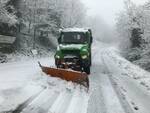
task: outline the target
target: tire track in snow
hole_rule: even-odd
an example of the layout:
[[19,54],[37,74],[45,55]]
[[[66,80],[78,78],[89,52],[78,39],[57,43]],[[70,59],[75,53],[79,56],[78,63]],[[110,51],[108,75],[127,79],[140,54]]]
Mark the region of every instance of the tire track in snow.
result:
[[88,109],[87,113],[106,113],[106,107],[104,101],[104,95],[102,93],[100,81],[99,73],[97,73],[102,71],[100,67],[101,67],[100,65],[101,63],[98,65],[94,60],[93,64],[91,72],[92,72],[90,76],[89,75],[90,85],[90,97],[88,105]]
[[23,109],[27,107],[29,103],[33,101],[38,95],[41,95],[39,94],[43,91],[40,92],[37,94],[31,97],[24,102],[15,109],[12,113],[18,113],[22,112]]
[[82,89],[80,92],[80,89],[76,89],[74,93],[73,94],[73,95],[70,105],[68,105],[68,108],[66,112],[64,113],[87,113],[88,101],[89,97],[86,91],[82,91]]
[[124,95],[120,90],[118,86],[117,87],[116,83],[111,75],[109,75],[109,80],[110,78],[111,83],[115,90],[118,95],[118,99],[119,97],[121,104],[122,102],[122,106],[123,106],[126,113],[134,113],[134,112],[130,105],[126,99]]
[[104,102],[104,97],[102,93],[100,81],[99,82],[100,78],[101,77],[99,77],[102,72],[103,74],[103,66],[102,62],[103,63],[101,59],[100,58],[100,50],[98,53],[97,50],[99,48],[95,48],[93,49],[94,53],[93,51],[93,56],[91,72],[92,72],[90,76],[89,75],[90,85],[90,97],[88,105],[88,112],[86,113],[104,113],[108,112],[106,110],[106,106]]
[[68,107],[68,106],[70,103],[72,97],[72,93],[71,92],[66,90],[66,91],[61,92],[61,93],[57,99],[56,99],[54,103],[49,110],[49,112],[47,113],[65,113]]
[[110,80],[109,79],[107,73],[106,75],[107,70],[105,68],[103,60],[101,57],[101,51],[97,54],[95,54],[94,59],[94,64],[92,70],[92,75],[90,76],[91,90],[91,94],[89,102],[88,113],[125,113],[124,109],[121,104],[119,100],[118,96],[115,91],[112,85]]
[[55,101],[59,95],[59,92],[56,92],[52,89],[47,89],[45,90],[38,96],[30,103],[29,103],[27,107],[23,109],[22,113],[47,113],[49,109]]
[[121,103],[119,98],[116,92],[115,91],[114,87],[112,85],[110,80],[109,79],[108,75],[106,74],[101,74],[100,78],[101,90],[104,97],[104,101],[106,108],[107,113],[126,113],[123,106],[122,107],[122,103]]
[[[54,90],[48,89],[43,92],[30,103],[21,111],[23,112],[17,112],[20,113],[87,113],[87,109],[88,97],[86,94],[86,92],[81,90],[78,88],[77,88],[72,91],[67,89],[61,92],[57,92]],[[76,106],[81,106],[77,108]]]
[[[126,91],[125,95],[128,102],[134,111],[136,113],[149,113],[150,109],[149,107],[150,103],[150,95],[148,91],[147,92],[146,88],[139,84],[136,80],[132,78],[132,75],[128,76],[127,77],[128,73],[128,70],[125,70],[125,69],[121,67],[122,68],[118,68],[118,72],[117,74],[116,72],[117,76],[113,76],[113,78],[117,78],[118,83],[123,87]],[[112,60],[111,56],[107,61],[108,61]],[[114,64],[115,64],[115,61],[111,62]],[[124,72],[126,75],[126,76],[123,74]],[[137,71],[140,71],[140,67],[139,70]],[[133,71],[135,71],[134,69]],[[117,65],[116,66],[117,68]]]
[[[3,97],[4,98],[3,103],[4,104],[0,105],[0,113],[14,112],[14,113],[22,110],[26,105],[27,104],[31,101],[38,95],[43,91],[43,88],[39,86],[29,85],[28,85],[22,89],[18,90],[13,90],[15,91],[11,94],[12,93],[8,90],[7,92],[7,90],[2,92],[3,94],[2,98]],[[33,91],[29,90],[31,89],[35,90]]]
[[[107,53],[107,51],[105,52],[104,50],[102,57],[103,62],[106,68],[106,71],[109,79],[115,91],[118,96],[120,102],[126,113],[134,113],[133,109],[132,108],[128,102],[125,98],[123,94],[121,92],[115,81],[112,76],[112,75],[116,73],[111,72],[110,69],[109,69],[112,64],[110,65],[107,64],[108,62],[105,62],[107,61],[105,60],[110,61],[106,59],[108,59],[110,53]],[[110,63],[112,62],[109,62],[109,64]],[[115,75],[118,76],[120,75]],[[117,68],[116,66],[115,68]]]

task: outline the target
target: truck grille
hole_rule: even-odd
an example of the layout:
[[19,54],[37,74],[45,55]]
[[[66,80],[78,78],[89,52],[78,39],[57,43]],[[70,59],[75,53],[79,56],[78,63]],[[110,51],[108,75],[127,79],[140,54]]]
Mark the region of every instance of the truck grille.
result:
[[73,63],[78,62],[79,62],[80,59],[76,57],[72,58],[66,58],[64,59],[66,63],[67,62],[75,62]]
[[67,55],[70,55],[80,57],[80,50],[62,50],[62,53],[65,55],[63,56]]
[[78,64],[79,66],[80,62],[80,50],[62,50],[62,52],[64,55],[64,61],[70,63]]

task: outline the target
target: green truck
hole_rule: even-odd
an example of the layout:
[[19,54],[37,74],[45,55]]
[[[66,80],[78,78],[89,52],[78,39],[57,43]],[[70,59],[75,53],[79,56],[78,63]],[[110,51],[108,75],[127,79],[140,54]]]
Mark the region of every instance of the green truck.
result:
[[67,28],[60,31],[60,35],[58,39],[58,45],[56,53],[54,57],[55,57],[55,64],[57,68],[71,68],[73,70],[87,72],[85,73],[90,74],[90,68],[92,64],[91,51],[91,47],[93,39],[92,37],[92,33],[91,29],[77,28]]

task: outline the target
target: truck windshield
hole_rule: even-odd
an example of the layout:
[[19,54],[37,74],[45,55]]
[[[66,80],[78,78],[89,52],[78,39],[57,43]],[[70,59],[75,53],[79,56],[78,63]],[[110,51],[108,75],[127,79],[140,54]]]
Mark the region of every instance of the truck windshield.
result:
[[75,44],[83,44],[88,42],[88,36],[87,38],[86,33],[81,33],[77,32],[79,33],[69,32],[70,33],[66,32],[68,33],[62,33],[60,39],[60,43],[65,43],[66,44],[70,43]]

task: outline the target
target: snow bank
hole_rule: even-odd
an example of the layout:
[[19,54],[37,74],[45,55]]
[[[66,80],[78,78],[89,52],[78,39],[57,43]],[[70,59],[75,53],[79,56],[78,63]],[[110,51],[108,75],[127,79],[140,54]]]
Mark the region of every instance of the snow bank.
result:
[[149,89],[150,91],[150,73],[141,68],[137,65],[135,65],[132,63],[128,61],[120,55],[120,53],[114,49],[111,48],[109,51],[111,52],[108,53],[107,51],[107,55],[109,55],[109,59],[110,57],[115,64],[115,67],[116,65],[119,70],[120,68],[120,72],[123,72],[122,75],[130,77],[134,79],[142,85],[146,87],[148,91]]

